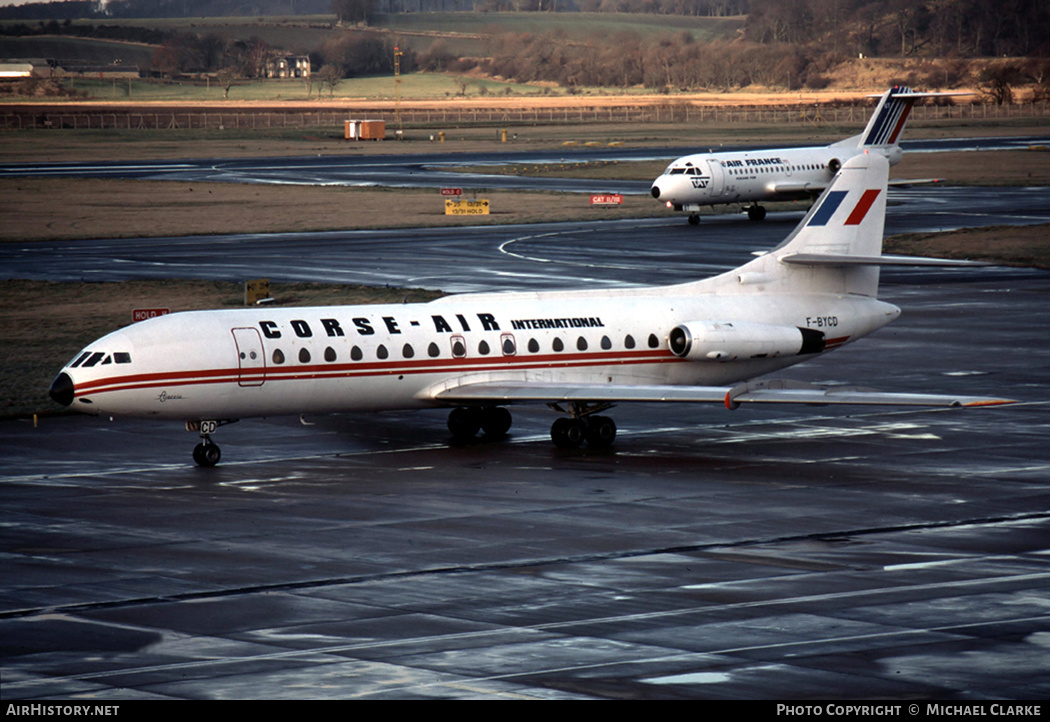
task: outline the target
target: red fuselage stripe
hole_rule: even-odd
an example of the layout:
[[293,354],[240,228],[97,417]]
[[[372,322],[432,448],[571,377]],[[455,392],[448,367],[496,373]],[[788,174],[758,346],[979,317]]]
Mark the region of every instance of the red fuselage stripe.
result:
[[598,365],[632,365],[656,362],[679,362],[684,360],[663,351],[644,351],[629,355],[606,353],[558,356],[544,355],[521,361],[517,356],[497,357],[490,359],[454,359],[347,364],[317,365],[248,369],[230,368],[133,375],[100,379],[76,384],[75,396],[80,397],[94,393],[191,385],[239,382],[243,384],[307,379],[379,377],[404,374],[413,375],[446,372],[467,373],[491,370],[522,370],[540,368],[588,367]]

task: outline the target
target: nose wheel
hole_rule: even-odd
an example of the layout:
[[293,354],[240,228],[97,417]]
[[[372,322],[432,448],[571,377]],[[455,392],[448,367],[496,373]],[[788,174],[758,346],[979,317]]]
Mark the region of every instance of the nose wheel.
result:
[[206,468],[214,467],[221,459],[221,451],[219,446],[212,441],[210,435],[223,425],[234,423],[237,419],[225,419],[221,420],[186,421],[186,430],[193,432],[199,432],[201,440],[195,447],[192,454],[194,462],[199,466]]
[[208,468],[216,465],[219,461],[221,457],[221,451],[218,445],[212,442],[209,437],[204,436],[204,441],[196,445],[193,451],[193,459],[199,466]]

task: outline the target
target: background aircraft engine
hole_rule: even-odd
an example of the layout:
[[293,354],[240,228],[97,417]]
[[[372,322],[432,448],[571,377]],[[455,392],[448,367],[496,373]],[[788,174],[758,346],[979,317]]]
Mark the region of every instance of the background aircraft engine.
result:
[[672,329],[668,337],[670,349],[676,356],[690,360],[727,361],[778,357],[822,352],[825,345],[825,335],[819,331],[791,326],[746,322],[721,322],[697,321],[679,325]]
[[833,158],[828,162],[827,167],[833,176],[835,174],[841,169],[842,162],[837,158]]

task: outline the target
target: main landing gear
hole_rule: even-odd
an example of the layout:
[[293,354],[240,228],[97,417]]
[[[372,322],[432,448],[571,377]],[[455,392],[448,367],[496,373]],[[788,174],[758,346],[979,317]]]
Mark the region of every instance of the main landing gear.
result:
[[186,421],[186,430],[193,432],[199,432],[202,441],[196,445],[193,451],[193,459],[198,466],[209,468],[215,466],[221,458],[221,448],[211,440],[210,435],[216,431],[218,427],[232,423],[237,420],[210,420]]
[[595,449],[607,448],[614,442],[617,431],[615,423],[610,417],[599,415],[600,412],[613,408],[613,404],[599,404],[589,405],[575,401],[567,412],[556,404],[549,404],[550,408],[560,413],[569,414],[556,420],[551,428],[551,439],[557,447],[565,449],[579,448],[584,443]]
[[452,434],[454,441],[461,443],[473,438],[482,430],[486,438],[497,439],[504,437],[512,426],[512,418],[510,412],[504,407],[457,407],[450,412],[447,423],[449,430]]
[[748,216],[751,221],[761,221],[765,219],[767,211],[762,205],[754,205],[746,208]]
[[[606,448],[614,442],[617,430],[614,420],[597,413],[612,408],[611,404],[589,406],[581,403],[573,403],[568,411],[561,409],[555,404],[550,405],[553,410],[566,415],[556,419],[551,428],[551,439],[557,447],[566,449],[577,448],[585,443],[592,448]],[[450,412],[447,423],[454,441],[461,443],[471,440],[481,431],[487,439],[499,439],[506,435],[511,426],[511,413],[504,407],[457,407]]]

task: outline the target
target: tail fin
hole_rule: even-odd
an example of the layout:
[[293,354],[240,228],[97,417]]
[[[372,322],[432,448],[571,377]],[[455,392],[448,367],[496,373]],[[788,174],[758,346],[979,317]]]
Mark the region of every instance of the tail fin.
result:
[[804,292],[857,294],[872,297],[877,295],[885,216],[889,163],[881,154],[865,152],[848,160],[794,231],[778,247],[751,263],[765,266],[766,272],[778,276],[784,288]]
[[881,98],[864,132],[858,147],[896,145],[906,123],[914,102],[926,94],[914,93],[910,88],[903,86],[895,86],[887,91]]
[[837,146],[862,148],[871,147],[889,147],[896,146],[903,131],[914,103],[919,99],[970,94],[959,92],[916,92],[905,86],[894,86],[881,96],[880,100],[868,124],[862,133],[835,144]]

